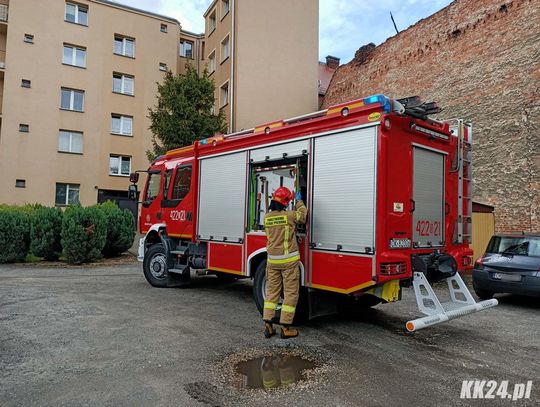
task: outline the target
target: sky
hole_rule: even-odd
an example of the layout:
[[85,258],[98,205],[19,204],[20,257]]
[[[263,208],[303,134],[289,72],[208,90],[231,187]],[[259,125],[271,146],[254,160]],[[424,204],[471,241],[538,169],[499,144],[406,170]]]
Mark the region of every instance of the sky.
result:
[[[378,45],[384,42],[388,38],[396,34],[390,16],[391,11],[400,31],[404,30],[420,20],[429,16],[448,5],[453,0],[319,0],[320,13],[319,32],[319,59],[323,62],[326,55],[331,55],[341,58],[341,63],[348,63],[354,56],[355,51],[363,45],[372,42]],[[204,21],[202,16],[212,0],[119,0],[119,2],[139,8],[176,18],[182,24],[182,28],[189,31],[200,33],[204,32]]]

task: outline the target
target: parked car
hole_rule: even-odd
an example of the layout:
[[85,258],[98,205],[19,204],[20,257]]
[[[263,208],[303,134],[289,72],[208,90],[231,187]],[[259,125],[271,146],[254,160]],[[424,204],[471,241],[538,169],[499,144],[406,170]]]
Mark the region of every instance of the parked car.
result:
[[540,235],[532,234],[524,234],[520,235],[496,235],[491,238],[484,255],[476,261],[473,272],[473,288],[480,299],[491,299],[495,293],[508,293],[531,296],[540,296]]

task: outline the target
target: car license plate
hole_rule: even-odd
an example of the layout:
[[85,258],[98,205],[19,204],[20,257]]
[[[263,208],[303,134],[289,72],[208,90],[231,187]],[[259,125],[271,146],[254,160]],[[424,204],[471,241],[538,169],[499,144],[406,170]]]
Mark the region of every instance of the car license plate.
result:
[[521,281],[521,275],[517,274],[497,273],[493,273],[493,278],[499,280],[504,281],[508,281],[517,282]]

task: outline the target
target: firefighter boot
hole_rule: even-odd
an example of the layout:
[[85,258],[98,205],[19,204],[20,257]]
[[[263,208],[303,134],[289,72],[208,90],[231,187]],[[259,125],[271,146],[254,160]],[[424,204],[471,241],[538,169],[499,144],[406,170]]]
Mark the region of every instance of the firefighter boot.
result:
[[290,327],[290,325],[283,325],[281,330],[280,337],[283,339],[293,338],[298,336],[299,335],[299,331],[296,329]]
[[265,325],[264,336],[267,338],[269,338],[275,335],[275,330],[272,324],[272,322],[268,321],[264,321]]

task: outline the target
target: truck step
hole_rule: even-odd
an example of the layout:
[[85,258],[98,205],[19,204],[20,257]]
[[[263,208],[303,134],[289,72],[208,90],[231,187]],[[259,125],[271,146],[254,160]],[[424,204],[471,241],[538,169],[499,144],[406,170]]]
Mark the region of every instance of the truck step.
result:
[[437,296],[423,273],[419,272],[414,272],[413,285],[419,311],[427,316],[406,322],[406,327],[409,332],[415,331],[470,314],[496,306],[499,302],[495,299],[492,299],[480,302],[476,302],[458,273],[453,276],[446,279],[449,293],[450,301],[441,302]]
[[172,268],[168,269],[167,284],[168,287],[182,287],[189,286],[191,282],[190,268],[186,265],[176,265],[180,268]]
[[169,252],[173,255],[179,256],[183,256],[187,251],[188,247],[186,246],[181,246],[179,247],[178,247],[174,250],[173,250]]
[[186,273],[190,274],[189,273],[189,268],[186,264],[184,267],[180,268],[172,268],[168,269],[168,273],[184,275]]

